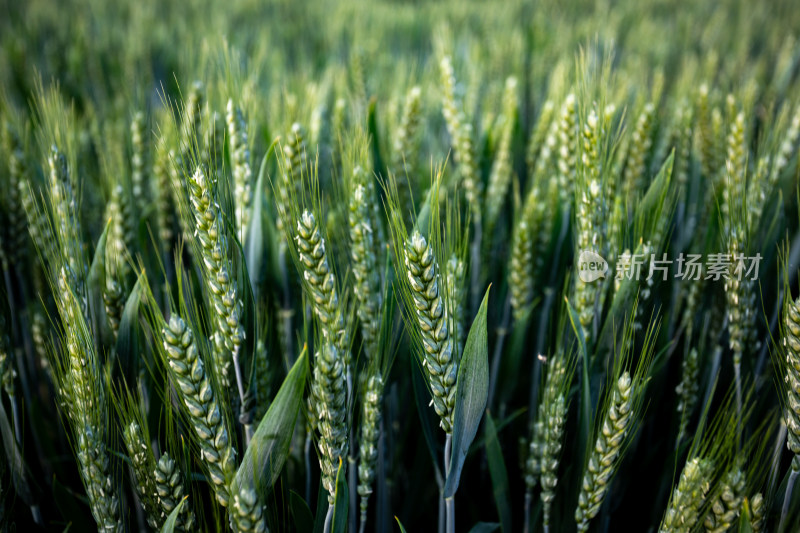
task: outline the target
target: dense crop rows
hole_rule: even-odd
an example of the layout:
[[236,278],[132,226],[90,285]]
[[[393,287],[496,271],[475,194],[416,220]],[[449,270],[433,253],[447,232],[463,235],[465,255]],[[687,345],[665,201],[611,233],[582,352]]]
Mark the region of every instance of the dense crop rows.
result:
[[468,2],[123,2],[0,2],[0,264],[3,274],[0,320],[0,530],[313,532],[482,531],[798,531],[800,512],[800,288],[800,54],[798,9],[789,2]]

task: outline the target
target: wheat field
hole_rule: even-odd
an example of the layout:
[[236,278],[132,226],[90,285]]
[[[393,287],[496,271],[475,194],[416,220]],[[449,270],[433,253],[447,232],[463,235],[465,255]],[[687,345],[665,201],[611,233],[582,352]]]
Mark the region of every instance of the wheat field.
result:
[[800,11],[788,0],[767,2],[650,0],[505,2],[214,1],[0,0],[0,447],[0,531],[425,532],[800,532],[800,190]]

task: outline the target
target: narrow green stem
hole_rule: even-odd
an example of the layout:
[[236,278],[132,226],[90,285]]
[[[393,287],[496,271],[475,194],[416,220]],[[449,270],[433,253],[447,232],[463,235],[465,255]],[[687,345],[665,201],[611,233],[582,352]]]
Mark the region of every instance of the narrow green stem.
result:
[[541,370],[541,363],[538,356],[543,352],[546,340],[551,308],[554,301],[556,292],[553,287],[548,287],[544,289],[545,300],[541,310],[537,332],[536,348],[533,361],[529,403],[529,427],[533,426],[535,419],[538,401],[539,378]]
[[529,488],[525,493],[524,514],[524,518],[523,533],[529,533],[530,529],[529,523],[530,521],[530,510],[533,496],[532,492]]
[[311,500],[311,464],[310,460],[311,440],[311,432],[309,431],[306,435],[304,447],[305,487],[305,500],[310,503]]
[[283,307],[281,314],[285,343],[286,353],[288,364],[287,368],[291,368],[295,361],[296,357],[293,348],[293,327],[292,320],[293,314],[290,289],[289,276],[287,267],[286,248],[286,244],[282,243],[279,248],[279,265],[281,277],[283,294]]
[[[238,392],[239,393],[240,405],[244,407],[246,404],[245,392],[244,388],[243,379],[239,357],[239,348],[237,347],[233,352],[232,356]],[[249,444],[253,435],[252,423],[246,423],[248,424],[243,424],[245,432],[245,449]]]
[[438,525],[437,531],[440,533],[445,533],[446,517],[446,509],[445,500],[442,493],[440,497],[439,502]]
[[334,506],[329,504],[325,519],[323,533],[331,533],[332,522],[334,511]]
[[794,484],[800,471],[796,470],[794,466],[794,461],[793,461],[791,474],[787,483],[784,499],[781,511],[781,516],[778,529],[776,530],[780,533],[784,531],[785,523],[788,513]]
[[785,443],[788,429],[786,424],[785,417],[781,416],[779,430],[776,437],[771,460],[770,474],[768,480],[769,494],[774,494],[778,480],[780,461]]
[[[445,498],[446,530],[445,528],[446,533],[455,533],[455,519],[454,514],[455,510],[454,503],[454,497]],[[444,461],[445,479],[450,475],[451,460],[452,434],[447,434],[444,450]]]
[[13,416],[15,434],[17,443],[22,447],[22,440],[23,432],[22,426],[19,405],[16,397],[10,397],[11,404],[12,408],[12,418]]
[[[348,472],[349,506],[349,524],[348,531],[355,531],[357,526],[357,521],[358,517],[357,510],[358,497],[357,490],[357,463],[356,458],[352,450],[355,441],[351,438],[350,443],[350,452],[348,458]],[[365,525],[366,516],[362,517],[361,525],[362,531]],[[352,429],[351,436],[352,437]]]
[[490,381],[489,385],[487,407],[492,408],[499,373],[501,360],[503,351],[504,341],[507,335],[511,316],[511,301],[509,293],[505,303],[502,321],[500,325],[497,329],[497,338],[495,344],[490,375]]
[[482,294],[480,288],[481,284],[480,273],[482,237],[482,226],[480,218],[476,218],[474,225],[474,234],[473,241],[471,245],[471,262],[470,266],[471,288],[471,304],[470,308],[473,315],[476,313],[481,300]]
[[741,373],[741,363],[738,361],[734,363],[735,381],[735,388],[737,412],[737,451],[741,450],[742,429],[741,425],[742,403]]

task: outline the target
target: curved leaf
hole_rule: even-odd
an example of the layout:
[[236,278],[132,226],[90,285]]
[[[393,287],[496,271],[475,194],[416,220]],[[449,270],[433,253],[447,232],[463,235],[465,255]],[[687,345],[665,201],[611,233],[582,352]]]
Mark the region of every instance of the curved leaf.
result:
[[177,520],[182,510],[188,496],[185,496],[181,501],[173,510],[169,515],[163,526],[162,525],[161,533],[173,533],[176,526]]
[[331,533],[345,533],[347,530],[347,523],[349,503],[349,494],[344,465],[344,463],[340,457],[337,475],[333,515]]
[[450,467],[447,476],[443,493],[445,498],[452,498],[457,490],[461,472],[470,446],[476,434],[487,403],[489,379],[487,323],[487,304],[491,286],[486,292],[476,317],[470,329],[463,355],[459,365],[456,387],[456,396]]
[[293,366],[264,417],[261,421],[245,453],[235,478],[232,492],[236,492],[240,486],[255,487],[266,489],[272,486],[278,478],[287,457],[297,418],[302,404],[307,372],[306,353],[305,349]]
[[99,345],[96,344],[102,339],[114,339],[106,320],[100,318],[105,314],[105,309],[102,296],[105,282],[105,267],[106,245],[108,232],[111,224],[110,219],[106,224],[103,232],[98,240],[95,251],[89,271],[86,284],[89,308],[89,312],[91,319],[91,326],[94,336],[96,345],[95,348],[99,351]]
[[140,275],[137,280],[126,301],[121,317],[117,336],[116,351],[119,363],[127,379],[132,380],[135,376],[136,369],[132,366],[140,359],[141,352],[139,345],[138,328],[139,308],[145,286]]
[[397,516],[395,516],[395,520],[397,523],[399,527],[401,533],[406,533],[406,531],[404,527]]
[[313,533],[314,529],[314,519],[310,508],[305,500],[300,495],[293,491],[290,491],[290,507],[295,527],[298,533]]
[[269,226],[270,219],[264,212],[264,205],[266,201],[264,197],[268,185],[266,174],[266,170],[269,157],[273,152],[277,141],[273,141],[263,157],[255,187],[255,194],[251,204],[248,230],[245,239],[243,253],[255,301],[258,301],[258,296],[264,280],[266,255],[268,251],[265,247],[273,241],[267,236],[271,236],[272,230]]

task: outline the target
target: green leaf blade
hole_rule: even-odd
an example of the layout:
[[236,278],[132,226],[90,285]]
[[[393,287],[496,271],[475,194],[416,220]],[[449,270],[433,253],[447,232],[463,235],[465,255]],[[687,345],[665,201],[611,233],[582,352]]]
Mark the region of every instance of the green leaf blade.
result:
[[269,488],[275,483],[288,456],[289,448],[295,425],[302,404],[307,372],[306,354],[304,350],[288,374],[276,396],[258,427],[246,451],[234,481],[234,491],[242,486]]
[[485,410],[488,397],[489,373],[487,323],[487,306],[490,288],[486,292],[470,331],[465,346],[464,353],[459,365],[456,389],[456,397],[450,466],[446,479],[443,493],[445,498],[452,498],[457,490],[461,472],[471,443],[474,439]]

